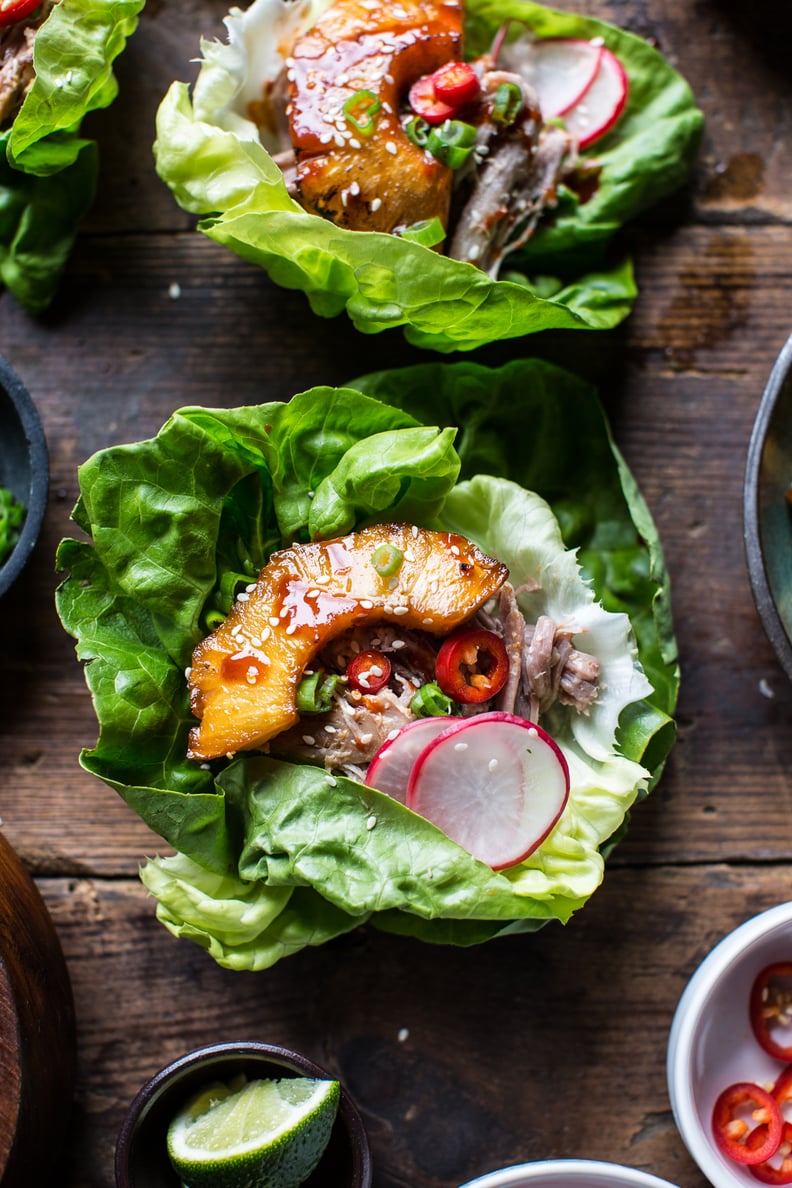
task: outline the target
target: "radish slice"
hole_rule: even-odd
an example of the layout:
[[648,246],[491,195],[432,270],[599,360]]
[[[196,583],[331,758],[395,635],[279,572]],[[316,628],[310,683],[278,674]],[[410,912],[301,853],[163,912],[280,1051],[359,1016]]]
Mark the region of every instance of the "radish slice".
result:
[[523,41],[504,48],[501,53],[502,67],[520,74],[536,91],[544,120],[563,115],[582,99],[598,73],[603,46],[588,40],[567,38],[549,38],[530,42]]
[[405,804],[409,778],[415,761],[428,744],[452,723],[461,719],[446,716],[418,719],[410,722],[391,739],[386,740],[373,757],[366,773],[365,783]]
[[569,795],[569,774],[566,760],[558,746],[543,729],[511,714],[495,711],[454,722],[427,745],[415,762],[408,785],[406,806],[429,820],[477,858],[497,870],[516,865],[535,850],[558,821]]
[[565,114],[564,121],[568,132],[576,139],[581,150],[600,138],[616,123],[626,104],[629,84],[627,75],[622,65],[612,52],[603,47],[599,70],[592,84],[579,101]]

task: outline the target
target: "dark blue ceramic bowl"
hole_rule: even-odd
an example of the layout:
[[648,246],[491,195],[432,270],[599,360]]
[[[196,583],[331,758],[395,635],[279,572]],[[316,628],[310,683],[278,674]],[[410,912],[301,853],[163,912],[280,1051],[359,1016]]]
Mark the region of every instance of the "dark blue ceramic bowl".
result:
[[49,478],[48,452],[44,432],[35,406],[23,383],[4,359],[0,356],[0,487],[7,488],[27,509],[19,540],[0,566],[0,598],[11,587],[27,564],[38,538],[46,509]]

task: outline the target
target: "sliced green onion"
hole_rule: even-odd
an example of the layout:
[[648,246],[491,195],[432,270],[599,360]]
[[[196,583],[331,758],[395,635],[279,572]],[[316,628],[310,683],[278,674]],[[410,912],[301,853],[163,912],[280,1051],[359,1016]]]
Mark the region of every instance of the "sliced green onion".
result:
[[424,246],[432,247],[443,241],[445,237],[445,230],[439,218],[435,216],[429,220],[422,220],[408,226],[399,231],[400,237],[407,240],[418,243]]
[[431,682],[419,688],[411,700],[409,708],[416,717],[445,716],[450,715],[454,704],[452,700],[443,692],[438,684]]
[[413,116],[407,122],[404,129],[407,136],[415,145],[422,148],[426,148],[429,137],[431,131],[431,127],[427,121],[421,117],[417,116]]
[[505,126],[513,124],[523,105],[523,94],[521,88],[516,83],[501,83],[496,89],[491,117],[495,123]]
[[25,506],[17,501],[10,489],[0,486],[0,564],[4,563],[6,556],[10,554],[19,539],[21,529],[25,516]]
[[371,559],[375,571],[382,577],[390,577],[398,572],[404,560],[404,555],[396,546],[389,544],[382,544],[375,549]]
[[318,670],[301,678],[296,691],[295,700],[295,707],[298,713],[307,715],[327,713],[332,707],[334,691],[340,680],[338,674],[327,674]]
[[376,124],[376,116],[381,108],[381,102],[371,90],[359,90],[347,99],[342,106],[342,110],[346,119],[356,130],[360,135],[369,136],[374,132]]
[[465,122],[457,120],[446,120],[440,125],[431,129],[426,146],[433,156],[451,169],[458,169],[467,161],[473,151],[476,137],[476,127]]

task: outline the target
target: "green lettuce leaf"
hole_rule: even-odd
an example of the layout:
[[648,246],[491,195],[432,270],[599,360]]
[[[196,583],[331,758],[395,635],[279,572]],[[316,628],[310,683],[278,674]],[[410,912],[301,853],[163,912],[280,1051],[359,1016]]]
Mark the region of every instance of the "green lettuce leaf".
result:
[[[613,443],[595,390],[557,367],[526,359],[494,370],[470,363],[424,365],[363,377],[344,389],[317,388],[280,403],[228,410],[188,408],[174,414],[155,439],[100,452],[82,466],[75,520],[91,541],[64,540],[58,552],[58,567],[69,572],[57,593],[58,611],[83,660],[101,731],[96,746],[81,755],[82,765],[110,784],[178,853],[146,862],[140,876],[158,900],[157,915],[171,931],[201,943],[223,966],[262,969],[306,944],[319,944],[363,922],[442,943],[470,944],[568,918],[586,902],[603,877],[605,855],[625,828],[629,809],[658,776],[673,740],[678,674],[665,566],[651,516]],[[604,664],[607,690],[586,721],[558,708],[547,722],[566,755],[573,778],[570,804],[553,832],[525,863],[496,874],[423,819],[375,790],[316,768],[253,755],[205,765],[184,758],[191,717],[184,673],[194,646],[274,550],[290,540],[316,538],[408,513],[413,522],[460,531],[506,562],[517,585],[542,574],[542,595],[521,594],[523,613],[548,612],[579,621]]]
[[56,291],[80,223],[93,202],[98,172],[97,144],[79,135],[81,123],[89,111],[108,106],[118,93],[112,65],[136,27],[145,0],[59,0],[36,33],[34,44],[35,79],[11,127],[0,136],[0,279],[26,309],[38,313],[50,303]]
[[469,350],[495,340],[555,328],[611,328],[629,315],[636,293],[630,260],[612,260],[609,245],[620,226],[685,183],[698,146],[703,118],[686,83],[648,42],[592,18],[562,13],[525,0],[467,0],[467,52],[473,56],[488,48],[501,25],[509,20],[521,21],[542,37],[604,38],[626,68],[630,86],[627,109],[615,128],[585,156],[602,164],[598,184],[586,202],[565,191],[553,216],[544,220],[526,248],[510,257],[510,269],[496,282],[471,265],[451,260],[426,247],[387,234],[349,231],[305,212],[289,197],[282,176],[244,111],[256,83],[273,68],[266,48],[280,7],[272,0],[257,0],[244,14],[235,9],[226,19],[229,43],[201,41],[202,67],[191,95],[187,84],[174,82],[157,112],[156,168],[183,208],[202,217],[200,230],[245,258],[265,268],[277,284],[304,291],[314,312],[331,318],[345,310],[358,329],[369,334],[400,325],[411,343],[440,351]]
[[51,301],[73,246],[78,226],[94,199],[98,169],[98,155],[94,143],[80,141],[74,161],[55,175],[43,177],[19,171],[9,165],[5,153],[9,137],[8,131],[0,135],[0,280],[24,307],[34,313],[43,310]]

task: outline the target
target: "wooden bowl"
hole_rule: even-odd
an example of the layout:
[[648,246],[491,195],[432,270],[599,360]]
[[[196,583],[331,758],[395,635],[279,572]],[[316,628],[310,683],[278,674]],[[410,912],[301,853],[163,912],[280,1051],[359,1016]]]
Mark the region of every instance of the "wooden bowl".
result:
[[72,994],[66,966],[55,930],[42,898],[9,843],[0,832],[0,1185],[4,1188],[27,1188],[55,1181],[47,1175],[64,1139],[69,1122],[75,1071],[75,1030]]

